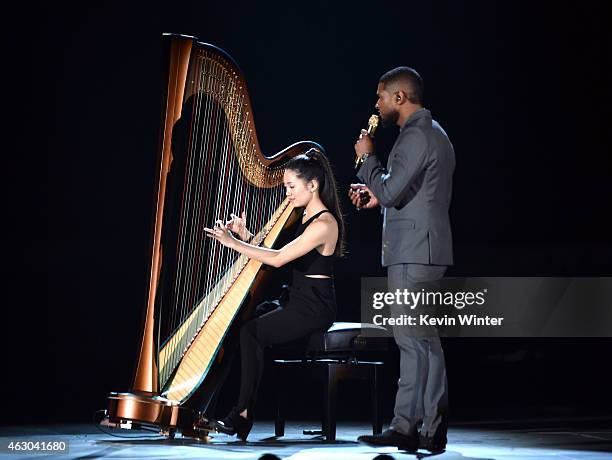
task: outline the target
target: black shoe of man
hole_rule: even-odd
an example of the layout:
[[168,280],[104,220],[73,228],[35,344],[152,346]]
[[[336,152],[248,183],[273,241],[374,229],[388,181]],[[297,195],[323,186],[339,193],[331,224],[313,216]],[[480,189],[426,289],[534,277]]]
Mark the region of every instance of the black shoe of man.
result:
[[375,447],[397,447],[398,449],[410,452],[415,452],[419,445],[419,439],[415,436],[404,435],[392,429],[389,429],[380,434],[359,436],[357,440],[361,443]]
[[423,436],[419,434],[418,445],[419,449],[427,450],[431,453],[439,453],[444,451],[446,447],[446,435],[443,440],[438,437],[431,437]]

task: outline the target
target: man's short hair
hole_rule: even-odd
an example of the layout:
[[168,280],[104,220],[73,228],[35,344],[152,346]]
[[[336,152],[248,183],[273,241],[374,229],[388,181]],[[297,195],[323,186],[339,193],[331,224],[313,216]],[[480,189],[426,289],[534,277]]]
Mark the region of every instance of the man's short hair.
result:
[[405,88],[409,91],[407,95],[409,101],[414,104],[422,104],[423,102],[424,83],[420,75],[412,67],[402,66],[393,69],[387,72],[380,77],[379,82],[384,85],[385,89],[391,86],[397,86],[401,89]]

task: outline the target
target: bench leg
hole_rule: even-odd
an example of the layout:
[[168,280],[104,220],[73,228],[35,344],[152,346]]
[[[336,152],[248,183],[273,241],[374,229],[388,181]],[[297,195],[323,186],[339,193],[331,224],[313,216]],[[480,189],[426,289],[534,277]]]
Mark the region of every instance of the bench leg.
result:
[[382,420],[380,416],[380,405],[378,392],[379,388],[379,379],[378,366],[374,365],[373,368],[373,373],[370,384],[371,390],[372,412],[372,418],[373,434],[378,434],[382,433]]
[[275,436],[278,437],[284,436],[285,426],[285,418],[284,409],[285,399],[284,381],[280,378],[282,373],[278,367],[276,369],[276,390],[277,395],[276,402],[275,427]]
[[276,437],[280,437],[284,436],[285,424],[285,420],[283,414],[281,413],[280,406],[277,410],[277,412],[275,422],[275,435]]
[[327,370],[327,376],[325,388],[325,409],[323,431],[328,441],[334,441],[336,438],[336,408],[337,386],[336,370],[334,364],[329,364]]

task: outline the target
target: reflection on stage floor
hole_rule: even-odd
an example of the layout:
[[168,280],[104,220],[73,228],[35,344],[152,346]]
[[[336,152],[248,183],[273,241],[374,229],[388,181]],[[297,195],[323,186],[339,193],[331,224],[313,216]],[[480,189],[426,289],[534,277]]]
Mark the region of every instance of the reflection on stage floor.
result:
[[[171,459],[175,458],[188,459],[202,458],[211,459],[259,459],[265,454],[272,454],[279,458],[302,459],[364,459],[385,458],[404,459],[414,457],[422,458],[433,455],[425,451],[412,454],[401,452],[394,448],[373,448],[358,444],[355,439],[360,435],[372,432],[366,423],[339,423],[336,442],[327,442],[320,437],[303,435],[303,429],[317,429],[315,423],[288,423],[284,437],[278,438],[273,436],[274,430],[273,421],[259,421],[255,425],[247,443],[238,441],[233,437],[215,433],[208,443],[178,436],[174,439],[168,439],[152,434],[123,430],[109,434],[102,433],[95,425],[65,425],[4,427],[0,428],[0,435],[3,450],[0,454],[1,458],[46,458],[40,453],[8,453],[6,447],[9,441],[67,441],[69,448],[68,454],[51,456],[47,458],[64,458]],[[537,459],[548,458],[592,460],[597,459],[612,459],[612,420],[574,420],[565,422],[559,421],[543,422],[529,428],[519,422],[508,424],[477,422],[457,424],[450,427],[446,452],[434,455],[440,459]]]

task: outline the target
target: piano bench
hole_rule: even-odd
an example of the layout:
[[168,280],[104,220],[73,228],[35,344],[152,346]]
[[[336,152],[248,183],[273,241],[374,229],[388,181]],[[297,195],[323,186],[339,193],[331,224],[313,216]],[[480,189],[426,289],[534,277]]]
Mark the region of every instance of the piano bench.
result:
[[[275,436],[284,436],[285,418],[284,406],[286,402],[290,373],[294,379],[297,372],[308,371],[309,377],[323,382],[325,405],[321,431],[304,431],[304,434],[324,435],[327,441],[334,441],[336,437],[336,407],[337,387],[340,380],[364,379],[370,381],[373,434],[382,433],[382,423],[379,407],[379,386],[383,361],[367,361],[358,359],[358,355],[387,352],[389,340],[385,329],[371,324],[336,322],[326,332],[313,334],[310,338],[305,354],[295,359],[275,359],[274,364],[277,389],[277,408],[275,422]],[[368,329],[368,336],[362,336],[362,329]]]

